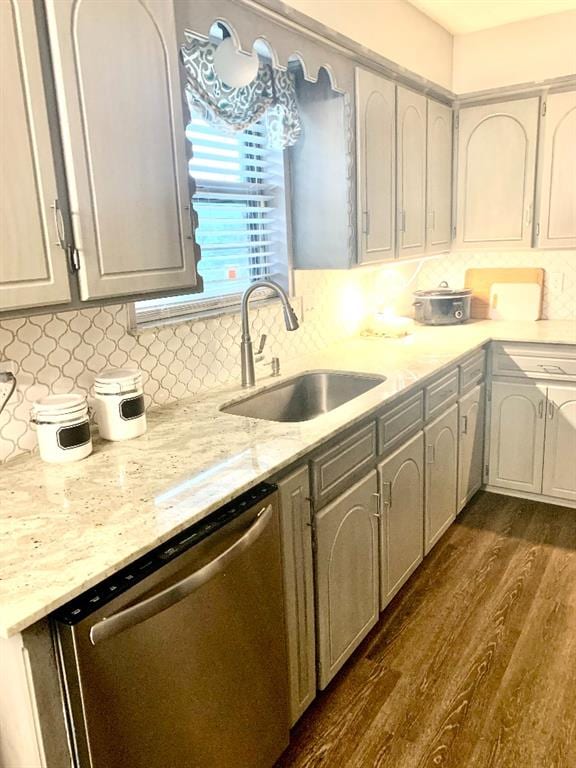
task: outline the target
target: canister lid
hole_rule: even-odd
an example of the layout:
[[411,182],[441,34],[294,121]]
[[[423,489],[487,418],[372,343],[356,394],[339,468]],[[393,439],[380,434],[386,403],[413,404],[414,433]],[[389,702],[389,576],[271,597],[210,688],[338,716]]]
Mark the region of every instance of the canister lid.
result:
[[138,369],[118,368],[105,370],[96,376],[94,382],[94,388],[95,392],[105,394],[117,394],[135,391],[142,386],[142,374]]
[[70,393],[68,394],[55,394],[46,396],[35,401],[32,406],[32,413],[36,418],[54,416],[60,417],[77,415],[87,411],[87,403],[86,398],[83,394],[77,393]]

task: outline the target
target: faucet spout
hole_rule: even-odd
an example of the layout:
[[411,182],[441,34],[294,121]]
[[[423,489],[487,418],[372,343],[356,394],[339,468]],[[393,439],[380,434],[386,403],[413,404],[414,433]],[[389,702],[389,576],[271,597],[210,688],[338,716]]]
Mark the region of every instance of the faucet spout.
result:
[[298,329],[299,325],[298,319],[285,291],[279,284],[272,280],[261,280],[253,283],[247,288],[242,297],[241,308],[242,335],[241,346],[241,367],[242,373],[241,378],[243,387],[252,387],[255,383],[254,357],[249,323],[249,300],[254,291],[260,288],[270,288],[282,301],[285,326],[288,331],[294,331]]

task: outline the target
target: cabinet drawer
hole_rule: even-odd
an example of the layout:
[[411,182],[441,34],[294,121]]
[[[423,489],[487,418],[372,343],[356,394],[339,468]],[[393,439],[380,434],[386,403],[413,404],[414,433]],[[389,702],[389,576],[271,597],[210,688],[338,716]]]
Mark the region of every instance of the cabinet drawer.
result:
[[494,376],[519,377],[576,381],[576,347],[571,345],[515,344],[493,343],[492,348],[492,372]]
[[378,438],[378,449],[380,455],[395,445],[405,441],[423,426],[424,420],[424,393],[420,391],[414,395],[403,400],[380,417],[377,422]]
[[427,421],[436,417],[457,400],[458,394],[458,370],[454,369],[449,373],[443,376],[425,388],[425,417]]
[[465,361],[459,367],[459,387],[460,395],[472,389],[477,383],[483,379],[485,368],[485,350],[480,350]]
[[351,481],[372,467],[375,461],[376,453],[376,423],[371,423],[365,427],[356,431],[311,461],[312,495],[317,506],[321,506],[326,503],[348,487]]

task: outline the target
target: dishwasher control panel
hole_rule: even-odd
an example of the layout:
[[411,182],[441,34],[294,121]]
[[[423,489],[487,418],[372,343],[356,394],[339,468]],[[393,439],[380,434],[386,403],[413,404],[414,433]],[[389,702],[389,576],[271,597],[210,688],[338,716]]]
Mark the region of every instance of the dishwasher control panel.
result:
[[277,486],[267,483],[262,483],[210,514],[205,518],[170,539],[105,580],[95,587],[69,602],[56,611],[52,616],[56,621],[72,626],[86,617],[169,562],[200,542],[225,525],[262,501],[277,490]]

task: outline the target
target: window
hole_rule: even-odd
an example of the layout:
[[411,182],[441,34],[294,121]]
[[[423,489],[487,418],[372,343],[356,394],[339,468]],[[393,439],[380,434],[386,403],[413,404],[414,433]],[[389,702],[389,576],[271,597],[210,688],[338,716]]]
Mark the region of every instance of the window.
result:
[[[193,118],[187,127],[186,134],[193,147],[193,156],[189,163],[189,171],[197,186],[192,201],[198,220],[196,238],[201,250],[199,269],[205,289],[200,293],[137,302],[135,306],[137,323],[153,322],[162,319],[237,306],[244,290],[257,279],[272,278],[287,287],[288,281],[284,184],[284,160],[282,151],[266,147],[266,130],[264,120],[239,133],[223,132],[199,118]],[[263,290],[261,299],[268,293]]]

